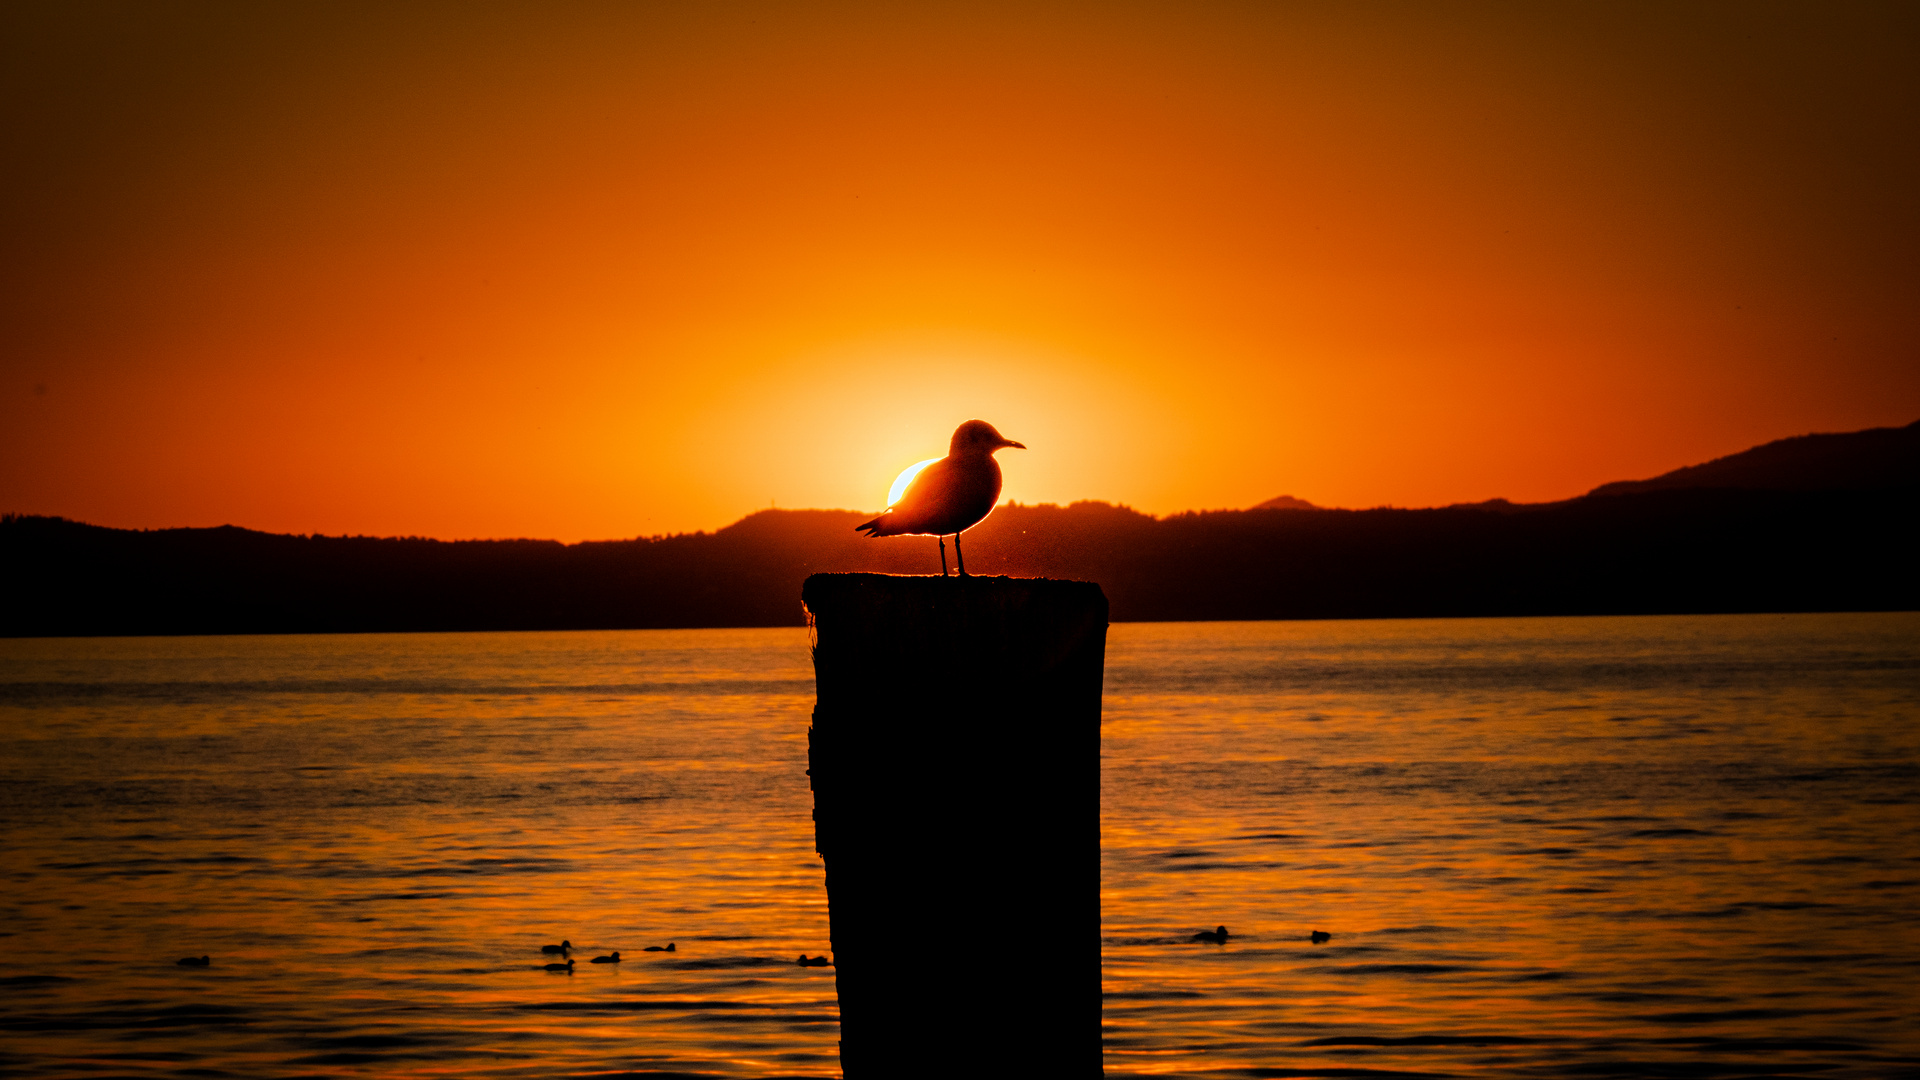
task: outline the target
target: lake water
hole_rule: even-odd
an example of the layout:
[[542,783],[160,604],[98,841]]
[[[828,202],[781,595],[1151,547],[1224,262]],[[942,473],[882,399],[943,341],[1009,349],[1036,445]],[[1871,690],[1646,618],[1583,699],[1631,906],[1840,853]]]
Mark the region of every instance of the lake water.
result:
[[[1103,927],[1107,1074],[1118,1076],[1882,1077],[1920,1074],[1920,841],[1920,614],[1115,625],[1110,634],[1103,732]],[[611,1076],[838,1076],[834,970],[793,963],[828,948],[823,874],[812,844],[805,733],[813,698],[805,630],[0,640],[0,1075],[12,1077]],[[928,928],[929,977],[966,941],[964,929]],[[547,973],[540,945],[568,938],[577,948],[573,974]],[[1021,942],[969,955],[1019,978]],[[1219,923],[1232,931],[1224,947],[1189,940]],[[619,949],[620,965],[584,962]]]

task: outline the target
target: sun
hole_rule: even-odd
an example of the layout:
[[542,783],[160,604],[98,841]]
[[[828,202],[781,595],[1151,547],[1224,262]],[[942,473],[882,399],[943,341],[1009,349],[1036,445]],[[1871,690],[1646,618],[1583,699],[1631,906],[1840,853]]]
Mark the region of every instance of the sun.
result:
[[934,458],[921,461],[908,467],[897,476],[890,488],[886,508],[890,510],[896,506],[914,479],[929,465],[941,459]]

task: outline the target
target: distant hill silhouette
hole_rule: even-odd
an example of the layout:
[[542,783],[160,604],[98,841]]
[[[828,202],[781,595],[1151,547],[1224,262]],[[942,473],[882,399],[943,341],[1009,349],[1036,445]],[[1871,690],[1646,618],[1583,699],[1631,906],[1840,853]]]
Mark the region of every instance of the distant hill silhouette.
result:
[[[1912,449],[1916,426],[1786,440],[1647,481],[1605,486],[1586,496],[1550,504],[1488,503],[1419,510],[1216,511],[1159,518],[1104,503],[1001,507],[966,537],[969,568],[979,573],[1078,578],[1102,583],[1117,621],[1166,620],[1908,609],[1920,607],[1920,570],[1911,552],[1920,475]],[[46,517],[9,516],[0,521],[0,551],[7,569],[0,635],[52,635],[759,626],[800,624],[799,584],[815,571],[938,572],[932,538],[867,539],[852,530],[866,514],[834,510],[766,510],[715,532],[571,545],[536,540],[458,541],[274,535],[234,527],[124,531]]]
[[1648,480],[1612,482],[1593,489],[1589,495],[1606,496],[1661,490],[1712,488],[1785,491],[1859,491],[1913,484],[1920,473],[1920,421],[1900,428],[1879,428],[1844,434],[1811,434],[1773,441],[1742,452],[1676,470]]
[[1258,504],[1249,509],[1254,510],[1317,510],[1321,508],[1308,501],[1288,495],[1281,495]]

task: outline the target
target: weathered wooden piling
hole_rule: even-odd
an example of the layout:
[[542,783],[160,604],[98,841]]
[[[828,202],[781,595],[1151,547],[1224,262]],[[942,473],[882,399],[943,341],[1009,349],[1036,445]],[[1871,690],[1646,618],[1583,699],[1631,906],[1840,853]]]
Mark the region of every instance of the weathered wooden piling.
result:
[[900,1077],[1098,1075],[1101,1066],[1099,912],[1099,721],[1108,603],[1098,584],[1038,579],[902,577],[872,574],[820,574],[807,579],[802,594],[813,625],[817,699],[809,740],[817,850],[824,858],[841,1018],[841,1064],[848,1080]]

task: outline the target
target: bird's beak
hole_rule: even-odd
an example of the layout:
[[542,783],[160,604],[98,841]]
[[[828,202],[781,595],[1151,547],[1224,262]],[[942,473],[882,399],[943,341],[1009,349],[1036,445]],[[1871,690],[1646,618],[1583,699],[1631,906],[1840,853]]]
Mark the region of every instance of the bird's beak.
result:
[[1025,445],[1017,441],[1005,440],[1002,444],[1003,447],[1026,449]]

